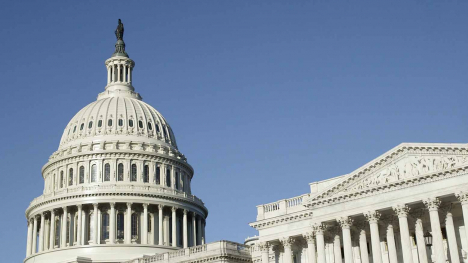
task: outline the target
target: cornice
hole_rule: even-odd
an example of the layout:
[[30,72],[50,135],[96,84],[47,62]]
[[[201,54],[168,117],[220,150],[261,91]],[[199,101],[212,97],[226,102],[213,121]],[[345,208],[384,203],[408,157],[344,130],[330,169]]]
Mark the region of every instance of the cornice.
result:
[[[39,208],[43,206],[57,202],[69,200],[76,200],[81,198],[98,197],[105,197],[122,196],[133,197],[156,198],[170,200],[180,202],[188,203],[194,205],[200,209],[205,213],[205,219],[208,215],[208,211],[201,200],[191,194],[192,198],[188,197],[174,195],[159,193],[148,193],[126,192],[123,191],[119,192],[104,192],[86,193],[80,192],[76,194],[57,196],[54,195],[39,202],[35,203],[35,201],[42,197],[43,195],[34,199],[26,210],[25,212],[26,216],[33,210]],[[96,199],[95,201],[99,203]]]
[[289,214],[269,219],[265,219],[260,221],[258,221],[248,224],[252,227],[258,230],[267,228],[279,225],[288,224],[288,223],[300,221],[305,220],[312,218],[313,212],[311,211],[301,211],[303,212],[298,212],[293,214]]

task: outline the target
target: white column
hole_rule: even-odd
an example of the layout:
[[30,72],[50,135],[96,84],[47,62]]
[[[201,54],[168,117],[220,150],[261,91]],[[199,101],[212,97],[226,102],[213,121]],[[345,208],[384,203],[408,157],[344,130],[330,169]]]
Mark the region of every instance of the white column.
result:
[[111,70],[110,66],[107,67],[108,73],[107,84],[109,84],[111,80]]
[[187,248],[188,246],[188,236],[187,225],[188,227],[187,218],[187,211],[185,208],[183,211],[183,248]]
[[197,237],[196,220],[196,214],[194,211],[192,214],[192,220],[193,236],[193,246],[196,246],[197,244]]
[[382,259],[380,243],[378,221],[380,217],[380,213],[377,211],[370,211],[365,214],[370,226],[371,237],[372,251],[373,259],[373,263],[382,263]]
[[129,79],[128,82],[131,83],[132,81],[132,69],[130,65],[128,68],[128,75]]
[[159,227],[159,238],[158,242],[161,247],[164,243],[163,242],[163,210],[164,206],[162,205],[158,205],[159,221],[158,219]]
[[121,82],[121,65],[119,64],[117,65],[118,69],[118,75],[117,82]]
[[463,215],[465,234],[465,238],[468,245],[468,192],[461,192],[457,194],[456,195],[462,206]]
[[282,244],[284,248],[283,263],[292,263],[292,251],[291,247],[294,242],[294,239],[290,237],[286,237],[286,238],[279,239]]
[[407,216],[409,212],[410,208],[408,206],[404,205],[398,205],[393,207],[394,212],[396,213],[399,219],[400,232],[401,242],[403,253],[403,257],[404,263],[413,263],[412,252],[412,246],[410,237],[409,233],[409,229],[407,220]]
[[122,76],[123,82],[127,82],[127,76],[126,78],[127,73],[126,75],[127,69],[127,67],[124,63],[123,68],[123,78]]
[[367,245],[367,241],[366,232],[363,227],[360,231],[359,241],[359,245],[361,257],[361,263],[369,263],[369,259]]
[[150,204],[144,203],[143,206],[144,210],[143,215],[144,219],[143,217],[142,238],[142,244],[148,244],[148,205]]
[[32,244],[31,254],[36,254],[37,240],[37,231],[38,227],[37,220],[37,216],[34,216],[33,227]]
[[415,224],[415,233],[416,237],[419,259],[419,263],[428,263],[427,256],[427,252],[424,238],[424,234],[422,220],[421,218],[417,218]]
[[446,263],[444,248],[443,240],[441,232],[439,217],[438,212],[438,208],[440,204],[440,200],[437,198],[430,198],[423,201],[429,211],[433,240],[433,244],[432,249],[435,254],[435,263]]
[[94,208],[93,215],[93,223],[92,221],[93,227],[92,239],[94,243],[94,244],[98,244],[98,216],[99,218],[98,211],[98,203],[93,203],[93,210]]
[[33,229],[33,222],[30,222],[32,221],[28,219],[28,225],[27,240],[27,244],[26,257],[30,256],[31,254],[32,243]]
[[73,246],[74,244],[74,234],[75,236],[74,230],[74,226],[75,222],[74,217],[74,212],[70,212],[70,222],[68,227],[69,235],[68,242],[69,246]]
[[131,220],[132,208],[131,210],[132,203],[127,203],[127,210],[125,222],[124,234],[125,244],[130,244],[131,242]]
[[314,224],[314,229],[316,237],[317,249],[317,262],[320,263],[326,263],[325,250],[324,232],[325,226],[320,224],[316,224],[315,226]]
[[54,249],[55,247],[55,227],[56,229],[55,222],[55,210],[53,209],[49,212],[51,212],[51,217],[50,215],[51,220],[50,225],[50,231],[49,246],[49,250]]
[[50,228],[49,230],[50,224],[50,220],[46,219],[45,218],[44,231],[43,250],[46,251],[48,250],[49,240],[49,234]]
[[109,238],[110,244],[114,244],[116,235],[115,236],[116,230],[116,219],[115,206],[115,202],[111,202],[110,205],[109,225]]
[[317,258],[315,246],[315,236],[313,232],[312,231],[303,235],[303,236],[305,240],[306,238],[308,247],[307,248],[307,263],[317,263]]
[[452,213],[449,210],[446,215],[446,226],[447,238],[448,240],[450,253],[451,263],[460,263],[459,256],[458,248],[455,231]]
[[197,239],[200,245],[201,243],[202,245],[202,236],[201,238],[202,230],[201,217],[200,215],[197,219],[197,233],[198,237]]
[[387,225],[387,240],[389,259],[390,263],[398,263],[398,262],[395,239],[394,234],[394,229],[392,224],[391,223]]
[[155,221],[156,223],[156,217],[155,213],[150,213],[150,217],[151,221],[150,225],[151,225],[150,237],[149,244],[154,245],[155,243],[155,236],[156,230],[155,232],[156,226]]
[[341,246],[340,235],[337,233],[336,233],[334,238],[333,247],[333,252],[332,250],[334,257],[334,263],[342,263]]
[[67,228],[66,228],[68,217],[67,207],[65,206],[66,207],[62,207],[63,211],[61,223],[61,236],[60,241],[61,243],[60,248],[65,248],[66,246],[66,241],[67,243],[66,236]]
[[177,221],[176,212],[177,208],[176,207],[172,207],[171,209],[172,213],[172,247],[177,247]]
[[[353,254],[352,247],[351,232],[350,228],[353,222],[353,220],[349,217],[342,217],[337,219],[337,220],[341,227],[342,228],[343,242],[344,251],[345,263],[353,263]],[[338,241],[339,257],[339,261],[335,260],[335,263],[341,263],[341,245]],[[336,236],[335,239],[336,241]]]
[[39,233],[39,239],[38,252],[42,252],[43,250],[44,238],[44,234],[45,218],[44,213],[41,213],[40,217],[41,217]]
[[261,263],[269,263],[269,248],[270,246],[268,242],[264,242],[260,244],[261,256]]
[[77,207],[78,208],[77,215],[78,219],[77,226],[77,233],[76,231],[77,239],[77,244],[78,246],[82,245],[82,211],[82,204],[78,204]]

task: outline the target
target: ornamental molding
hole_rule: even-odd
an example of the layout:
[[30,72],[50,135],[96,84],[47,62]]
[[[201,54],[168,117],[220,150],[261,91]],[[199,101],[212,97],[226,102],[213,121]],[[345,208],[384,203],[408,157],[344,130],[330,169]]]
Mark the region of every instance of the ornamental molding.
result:
[[194,171],[192,166],[185,161],[182,161],[173,157],[163,155],[156,153],[137,151],[128,152],[128,150],[122,150],[121,152],[117,150],[113,150],[110,152],[106,152],[106,150],[97,150],[97,151],[81,153],[77,153],[51,160],[43,166],[42,171],[43,174],[47,173],[48,170],[82,161],[98,160],[109,159],[138,159],[144,161],[152,161],[159,162],[164,164],[173,165],[179,165],[187,169],[191,178],[193,178]]
[[301,221],[306,220],[312,218],[313,213],[309,211],[305,212],[295,214],[291,214],[264,220],[251,223],[249,225],[254,228],[258,230],[268,228],[279,225],[287,224],[293,222]]
[[390,151],[377,161],[374,161],[350,174],[335,184],[316,195],[310,195],[304,199],[304,205],[309,208],[320,207],[375,195],[391,191],[402,189],[466,174],[468,167],[468,148],[454,147],[450,148],[444,147],[431,147],[427,146],[413,147],[403,144]]
[[[173,195],[150,193],[121,192],[99,192],[95,193],[69,195],[57,197],[53,194],[53,198],[46,199],[41,196],[33,200],[30,205],[25,212],[27,218],[28,214],[32,211],[40,208],[46,205],[52,204],[56,202],[66,201],[70,201],[83,198],[96,197],[119,197],[117,196],[133,197],[156,198],[179,202],[187,203],[191,205],[194,205],[204,212],[206,218],[208,215],[208,211],[201,200],[197,198],[198,200],[194,199],[192,200],[185,198]],[[123,201],[118,203],[126,203],[126,200],[121,200]],[[143,201],[142,199],[141,203],[148,203],[148,201]],[[41,197],[46,200],[38,201]],[[114,200],[111,202],[118,202],[118,200]],[[57,207],[52,209],[60,208],[61,206]]]

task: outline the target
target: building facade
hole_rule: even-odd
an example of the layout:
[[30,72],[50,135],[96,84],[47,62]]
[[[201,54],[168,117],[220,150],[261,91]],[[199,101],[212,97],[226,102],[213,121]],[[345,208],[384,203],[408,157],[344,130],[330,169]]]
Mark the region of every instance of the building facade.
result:
[[245,244],[223,241],[205,244],[205,227],[208,211],[201,200],[192,194],[191,183],[195,172],[178,148],[173,131],[162,115],[144,101],[132,85],[134,62],[126,53],[122,25],[119,20],[116,36],[115,52],[105,63],[107,70],[107,85],[94,101],[78,112],[65,128],[57,151],[52,154],[42,170],[44,190],[42,195],[34,199],[26,210],[27,227],[26,263],[49,263],[60,262],[79,263],[110,262],[147,263],[151,262],[172,263],[180,262],[295,263],[468,263],[468,144],[402,144],[349,174],[310,184],[310,192],[300,196],[257,206],[257,219],[249,225],[258,230],[258,236],[246,239]]

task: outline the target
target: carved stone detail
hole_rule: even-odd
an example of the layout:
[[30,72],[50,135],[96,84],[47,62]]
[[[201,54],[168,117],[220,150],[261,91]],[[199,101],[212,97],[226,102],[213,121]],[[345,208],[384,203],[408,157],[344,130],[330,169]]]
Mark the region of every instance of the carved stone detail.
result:
[[307,242],[307,243],[311,244],[315,243],[315,233],[312,231],[308,232],[307,231],[304,235],[303,233],[303,237]]
[[380,212],[376,211],[369,211],[364,214],[366,218],[369,223],[377,223],[379,220],[381,216]]
[[279,240],[283,246],[284,247],[290,247],[294,244],[295,240],[294,238],[290,237],[284,237]]
[[456,194],[457,199],[461,202],[462,205],[467,204],[468,204],[468,192],[460,192]]
[[438,211],[439,205],[440,207],[441,201],[437,198],[429,198],[425,200],[423,200],[423,202],[424,204],[429,211]]
[[336,220],[339,224],[341,228],[350,228],[352,225],[354,220],[350,217],[339,217],[341,218],[337,218]]
[[395,213],[399,218],[402,217],[407,217],[411,209],[406,205],[397,205],[393,207],[392,207]]

